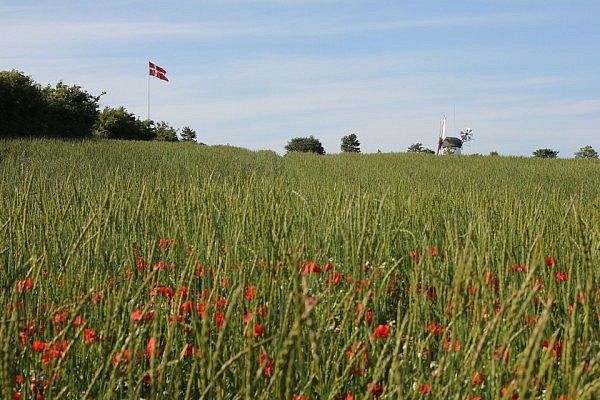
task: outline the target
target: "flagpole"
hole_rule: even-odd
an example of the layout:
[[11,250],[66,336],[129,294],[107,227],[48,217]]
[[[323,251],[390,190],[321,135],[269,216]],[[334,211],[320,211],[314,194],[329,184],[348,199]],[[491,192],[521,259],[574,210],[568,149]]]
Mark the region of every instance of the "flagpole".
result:
[[147,120],[150,120],[150,75],[148,72],[147,77]]

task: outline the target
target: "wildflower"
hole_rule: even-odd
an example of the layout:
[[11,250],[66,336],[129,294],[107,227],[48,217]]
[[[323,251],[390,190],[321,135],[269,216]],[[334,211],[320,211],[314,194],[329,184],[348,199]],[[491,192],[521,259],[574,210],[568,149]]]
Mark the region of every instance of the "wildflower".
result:
[[24,293],[28,291],[33,287],[33,283],[31,278],[27,278],[24,280],[19,280],[17,283],[17,289],[19,293]]
[[42,363],[46,364],[55,359],[59,359],[63,357],[65,351],[68,346],[68,340],[63,340],[55,343],[48,347],[42,356]]
[[461,345],[459,340],[453,340],[450,338],[448,338],[442,341],[442,343],[443,347],[446,352],[455,351],[453,352],[457,352],[461,349],[460,348]]
[[74,327],[78,327],[82,326],[85,322],[81,316],[77,316],[73,319],[72,324]]
[[548,267],[552,267],[556,265],[556,260],[551,256],[547,256],[545,259],[545,265]]
[[426,395],[430,393],[431,391],[431,386],[428,384],[421,384],[417,389],[417,391],[421,393]]
[[415,250],[411,250],[409,253],[410,258],[415,262],[418,262],[420,257],[420,254]]
[[331,272],[328,278],[328,282],[336,284],[340,282],[341,278],[341,274],[337,272]]
[[271,358],[267,356],[267,355],[264,351],[259,357],[259,367],[264,368],[264,372],[265,376],[270,376],[272,372],[273,368],[273,363]]
[[201,320],[204,319],[206,306],[205,303],[201,303],[203,302],[199,303],[198,303],[197,307],[197,311],[199,316]]
[[227,303],[227,299],[223,297],[217,300],[216,303],[217,308],[222,309],[226,307]]
[[332,263],[330,262],[329,262],[324,265],[324,270],[327,271],[331,271],[333,268],[334,267]]
[[557,271],[555,274],[555,278],[557,282],[564,282],[568,280],[568,273],[566,272]]
[[68,309],[57,314],[53,317],[53,320],[54,324],[59,325],[63,324],[67,319],[69,314],[69,313]]
[[373,394],[373,397],[377,398],[381,396],[383,392],[383,388],[380,384],[376,384],[368,383],[367,386],[367,391]]
[[248,286],[244,289],[244,298],[249,301],[251,301],[255,299],[256,295],[256,286],[252,285]]
[[189,314],[193,311],[194,307],[193,302],[189,300],[187,300],[181,304],[180,309],[179,311],[180,315],[184,315]]
[[158,242],[158,247],[163,250],[169,249],[170,248],[174,241],[173,239],[164,238],[160,238]]
[[427,327],[427,331],[434,336],[439,336],[443,334],[444,330],[444,328],[443,327],[438,325],[434,322],[430,322]]
[[222,329],[222,328],[224,321],[224,313],[220,311],[219,311],[215,314],[214,321],[214,322],[218,329]]
[[95,343],[96,339],[96,332],[94,329],[88,328],[86,329],[84,329],[84,342],[87,346],[88,345]]
[[387,339],[389,335],[390,329],[389,325],[385,324],[379,324],[375,329],[371,337],[373,339],[379,338],[380,339]]
[[194,347],[192,343],[188,343],[184,348],[181,353],[183,357],[192,357],[194,354]]
[[257,337],[262,337],[264,333],[264,329],[261,324],[256,324],[254,327],[254,336]]
[[439,253],[437,247],[429,247],[428,252],[429,250],[429,254],[433,257],[437,256]]
[[549,349],[552,344],[551,349],[553,357],[556,358],[560,357],[562,350],[561,340],[556,340],[552,342],[545,339],[542,343],[543,348],[545,349]]
[[150,358],[154,356],[156,347],[156,338],[153,336],[151,336],[148,341],[147,344],[146,349],[144,354],[146,358]]
[[45,342],[39,341],[35,340],[37,341],[33,341],[32,346],[32,350],[38,353],[40,353],[47,349],[47,343]]
[[515,263],[510,268],[512,272],[519,273],[527,273],[528,271],[528,266],[527,264],[523,264]]
[[266,308],[263,306],[259,306],[257,309],[257,313],[262,316],[264,317],[266,314]]
[[484,381],[485,380],[485,376],[477,371],[475,371],[472,376],[472,384],[473,386],[477,386],[481,385]]
[[15,384],[18,385],[22,385],[25,381],[25,379],[23,375],[17,374],[15,377]]
[[499,288],[500,283],[498,278],[494,273],[486,271],[484,274],[484,279],[489,288],[492,289],[497,292]]
[[119,364],[127,364],[129,359],[129,351],[130,350],[126,349],[121,353],[117,352],[112,358],[111,361],[111,365],[112,363],[113,367]]
[[322,272],[320,267],[315,263],[313,261],[309,261],[307,262],[302,264],[302,274],[303,276],[307,276],[312,273],[316,274],[320,274]]
[[134,310],[131,316],[132,321],[137,322],[148,322],[154,319],[154,314],[155,313],[151,312],[142,313],[142,311],[138,309],[137,309],[135,310]]

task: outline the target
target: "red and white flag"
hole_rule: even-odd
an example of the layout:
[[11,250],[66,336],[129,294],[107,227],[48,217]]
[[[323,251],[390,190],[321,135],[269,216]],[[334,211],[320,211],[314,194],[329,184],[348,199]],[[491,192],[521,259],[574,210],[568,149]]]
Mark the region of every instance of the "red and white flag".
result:
[[169,79],[166,76],[166,70],[161,67],[158,66],[151,62],[149,62],[149,74],[150,76],[154,76],[161,80],[167,81],[168,83]]

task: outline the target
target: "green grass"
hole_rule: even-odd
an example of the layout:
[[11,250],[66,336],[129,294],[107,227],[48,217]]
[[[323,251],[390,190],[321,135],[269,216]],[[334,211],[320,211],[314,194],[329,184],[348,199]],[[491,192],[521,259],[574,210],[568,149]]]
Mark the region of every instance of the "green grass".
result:
[[[74,142],[39,140],[0,142],[0,397],[32,398],[36,384],[45,399],[113,399],[130,398],[287,399],[304,395],[307,399],[372,398],[382,388],[381,399],[411,398],[498,399],[519,395],[521,399],[593,399],[600,391],[600,169],[598,161],[491,157],[443,157],[403,154],[292,155],[281,157],[272,152],[253,152],[230,147],[208,147],[183,144],[100,141]],[[134,310],[155,316],[144,323],[131,319]],[[373,335],[379,324],[390,326],[388,338]],[[93,329],[96,337],[85,344],[85,329]],[[36,353],[33,341],[46,343],[48,348]],[[323,272],[307,273],[313,260]],[[554,257],[555,265],[546,265],[548,255]],[[155,342],[154,351],[148,351],[151,336]],[[214,319],[225,320],[219,330]]]

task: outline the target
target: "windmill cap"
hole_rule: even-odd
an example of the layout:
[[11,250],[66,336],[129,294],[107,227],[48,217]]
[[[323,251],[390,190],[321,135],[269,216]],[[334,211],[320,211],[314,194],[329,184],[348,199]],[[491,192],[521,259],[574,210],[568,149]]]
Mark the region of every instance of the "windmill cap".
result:
[[453,147],[462,148],[463,143],[461,139],[456,137],[446,137],[443,142],[442,145],[443,148],[449,147]]

